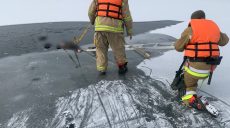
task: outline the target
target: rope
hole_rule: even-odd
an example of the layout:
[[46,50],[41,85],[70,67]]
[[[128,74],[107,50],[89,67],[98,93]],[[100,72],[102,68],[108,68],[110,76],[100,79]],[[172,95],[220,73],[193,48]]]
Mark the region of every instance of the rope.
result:
[[[69,52],[66,51],[68,50],[63,49],[68,56],[71,60],[76,66],[76,68],[81,65],[79,64],[81,63],[77,64],[76,60],[74,60],[72,56],[71,56]],[[78,61],[79,61],[79,60],[78,59]]]
[[83,38],[84,38],[88,31],[91,26],[91,24],[87,24],[87,25],[82,33],[79,37],[74,37],[73,42],[78,45]]
[[[87,25],[80,36],[78,37],[74,37],[73,41],[74,43],[74,44],[78,45],[85,36],[86,35],[88,31],[91,26],[91,24],[87,24]],[[81,66],[79,59],[79,58],[76,51],[74,49],[75,58],[77,59],[75,60],[73,58],[70,54],[71,53],[68,53],[64,48],[64,50],[72,61],[76,66],[76,69],[79,65],[80,68]],[[76,60],[78,61],[78,65],[77,63]]]
[[79,59],[79,58],[76,51],[74,49],[75,56],[78,62],[79,66],[80,68],[81,66]]

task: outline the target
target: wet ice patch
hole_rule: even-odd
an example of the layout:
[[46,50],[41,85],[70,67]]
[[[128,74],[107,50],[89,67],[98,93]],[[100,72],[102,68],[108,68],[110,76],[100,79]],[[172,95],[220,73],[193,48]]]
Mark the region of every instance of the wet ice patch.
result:
[[164,28],[157,29],[149,32],[153,34],[156,33],[165,34],[171,36],[175,38],[179,38],[181,35],[181,34],[186,27],[187,29],[187,27],[189,23],[187,22],[183,22],[172,26],[168,26]]
[[146,33],[142,34],[139,34],[133,37],[131,41],[127,36],[126,38],[126,42],[129,44],[154,44],[162,42],[164,42],[165,46],[167,44],[169,45],[176,40],[174,37],[162,34],[154,33]]
[[26,95],[21,94],[19,95],[18,95],[14,97],[13,97],[12,101],[13,99],[13,102],[17,102],[24,99],[26,96]]
[[140,63],[137,67],[139,69],[140,69],[145,72],[146,75],[151,77],[151,78],[166,82],[166,84],[171,83],[176,73],[176,70],[178,70],[180,64],[182,63],[183,59],[183,55],[178,53],[175,51],[167,51],[163,56],[156,58],[147,59]]
[[47,64],[47,61],[44,60],[40,61],[42,60],[36,61],[33,60],[26,65],[25,66],[27,69],[34,70],[40,66],[38,65],[43,65]]

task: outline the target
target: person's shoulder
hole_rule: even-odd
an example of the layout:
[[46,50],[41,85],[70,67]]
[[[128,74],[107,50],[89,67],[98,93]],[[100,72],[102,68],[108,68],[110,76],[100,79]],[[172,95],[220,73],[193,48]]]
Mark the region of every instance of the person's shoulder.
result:
[[188,26],[188,27],[184,29],[183,34],[184,35],[191,35],[192,34],[192,30],[191,26]]
[[192,30],[191,26],[189,26],[184,30],[191,32],[192,32]]
[[99,1],[97,0],[91,0],[93,4],[94,3],[97,3]]

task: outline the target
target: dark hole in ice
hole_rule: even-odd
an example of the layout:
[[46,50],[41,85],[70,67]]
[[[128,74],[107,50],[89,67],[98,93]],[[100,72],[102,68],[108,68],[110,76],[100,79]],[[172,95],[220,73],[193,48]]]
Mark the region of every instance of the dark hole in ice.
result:
[[40,41],[43,41],[47,40],[47,36],[42,36],[38,37],[39,42]]
[[50,43],[45,43],[44,46],[45,49],[48,49],[52,47],[52,44]]
[[37,81],[41,80],[41,78],[33,78],[32,81]]

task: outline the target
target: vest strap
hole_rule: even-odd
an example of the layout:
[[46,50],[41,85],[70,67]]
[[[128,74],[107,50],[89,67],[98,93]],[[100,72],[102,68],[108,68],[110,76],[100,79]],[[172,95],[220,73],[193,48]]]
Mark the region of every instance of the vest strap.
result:
[[[122,6],[121,5],[113,4],[115,3],[105,2],[100,2],[102,3],[97,3],[96,15],[99,16],[100,16],[99,13],[100,11],[105,12],[106,12],[105,18],[106,17],[108,17],[116,19],[122,20],[122,16],[121,18],[122,12],[121,13]],[[105,9],[100,9],[100,5],[105,5],[108,7]],[[118,14],[117,15],[117,17],[109,15],[110,12]],[[109,8],[113,6],[118,8],[118,10],[112,10]]]

